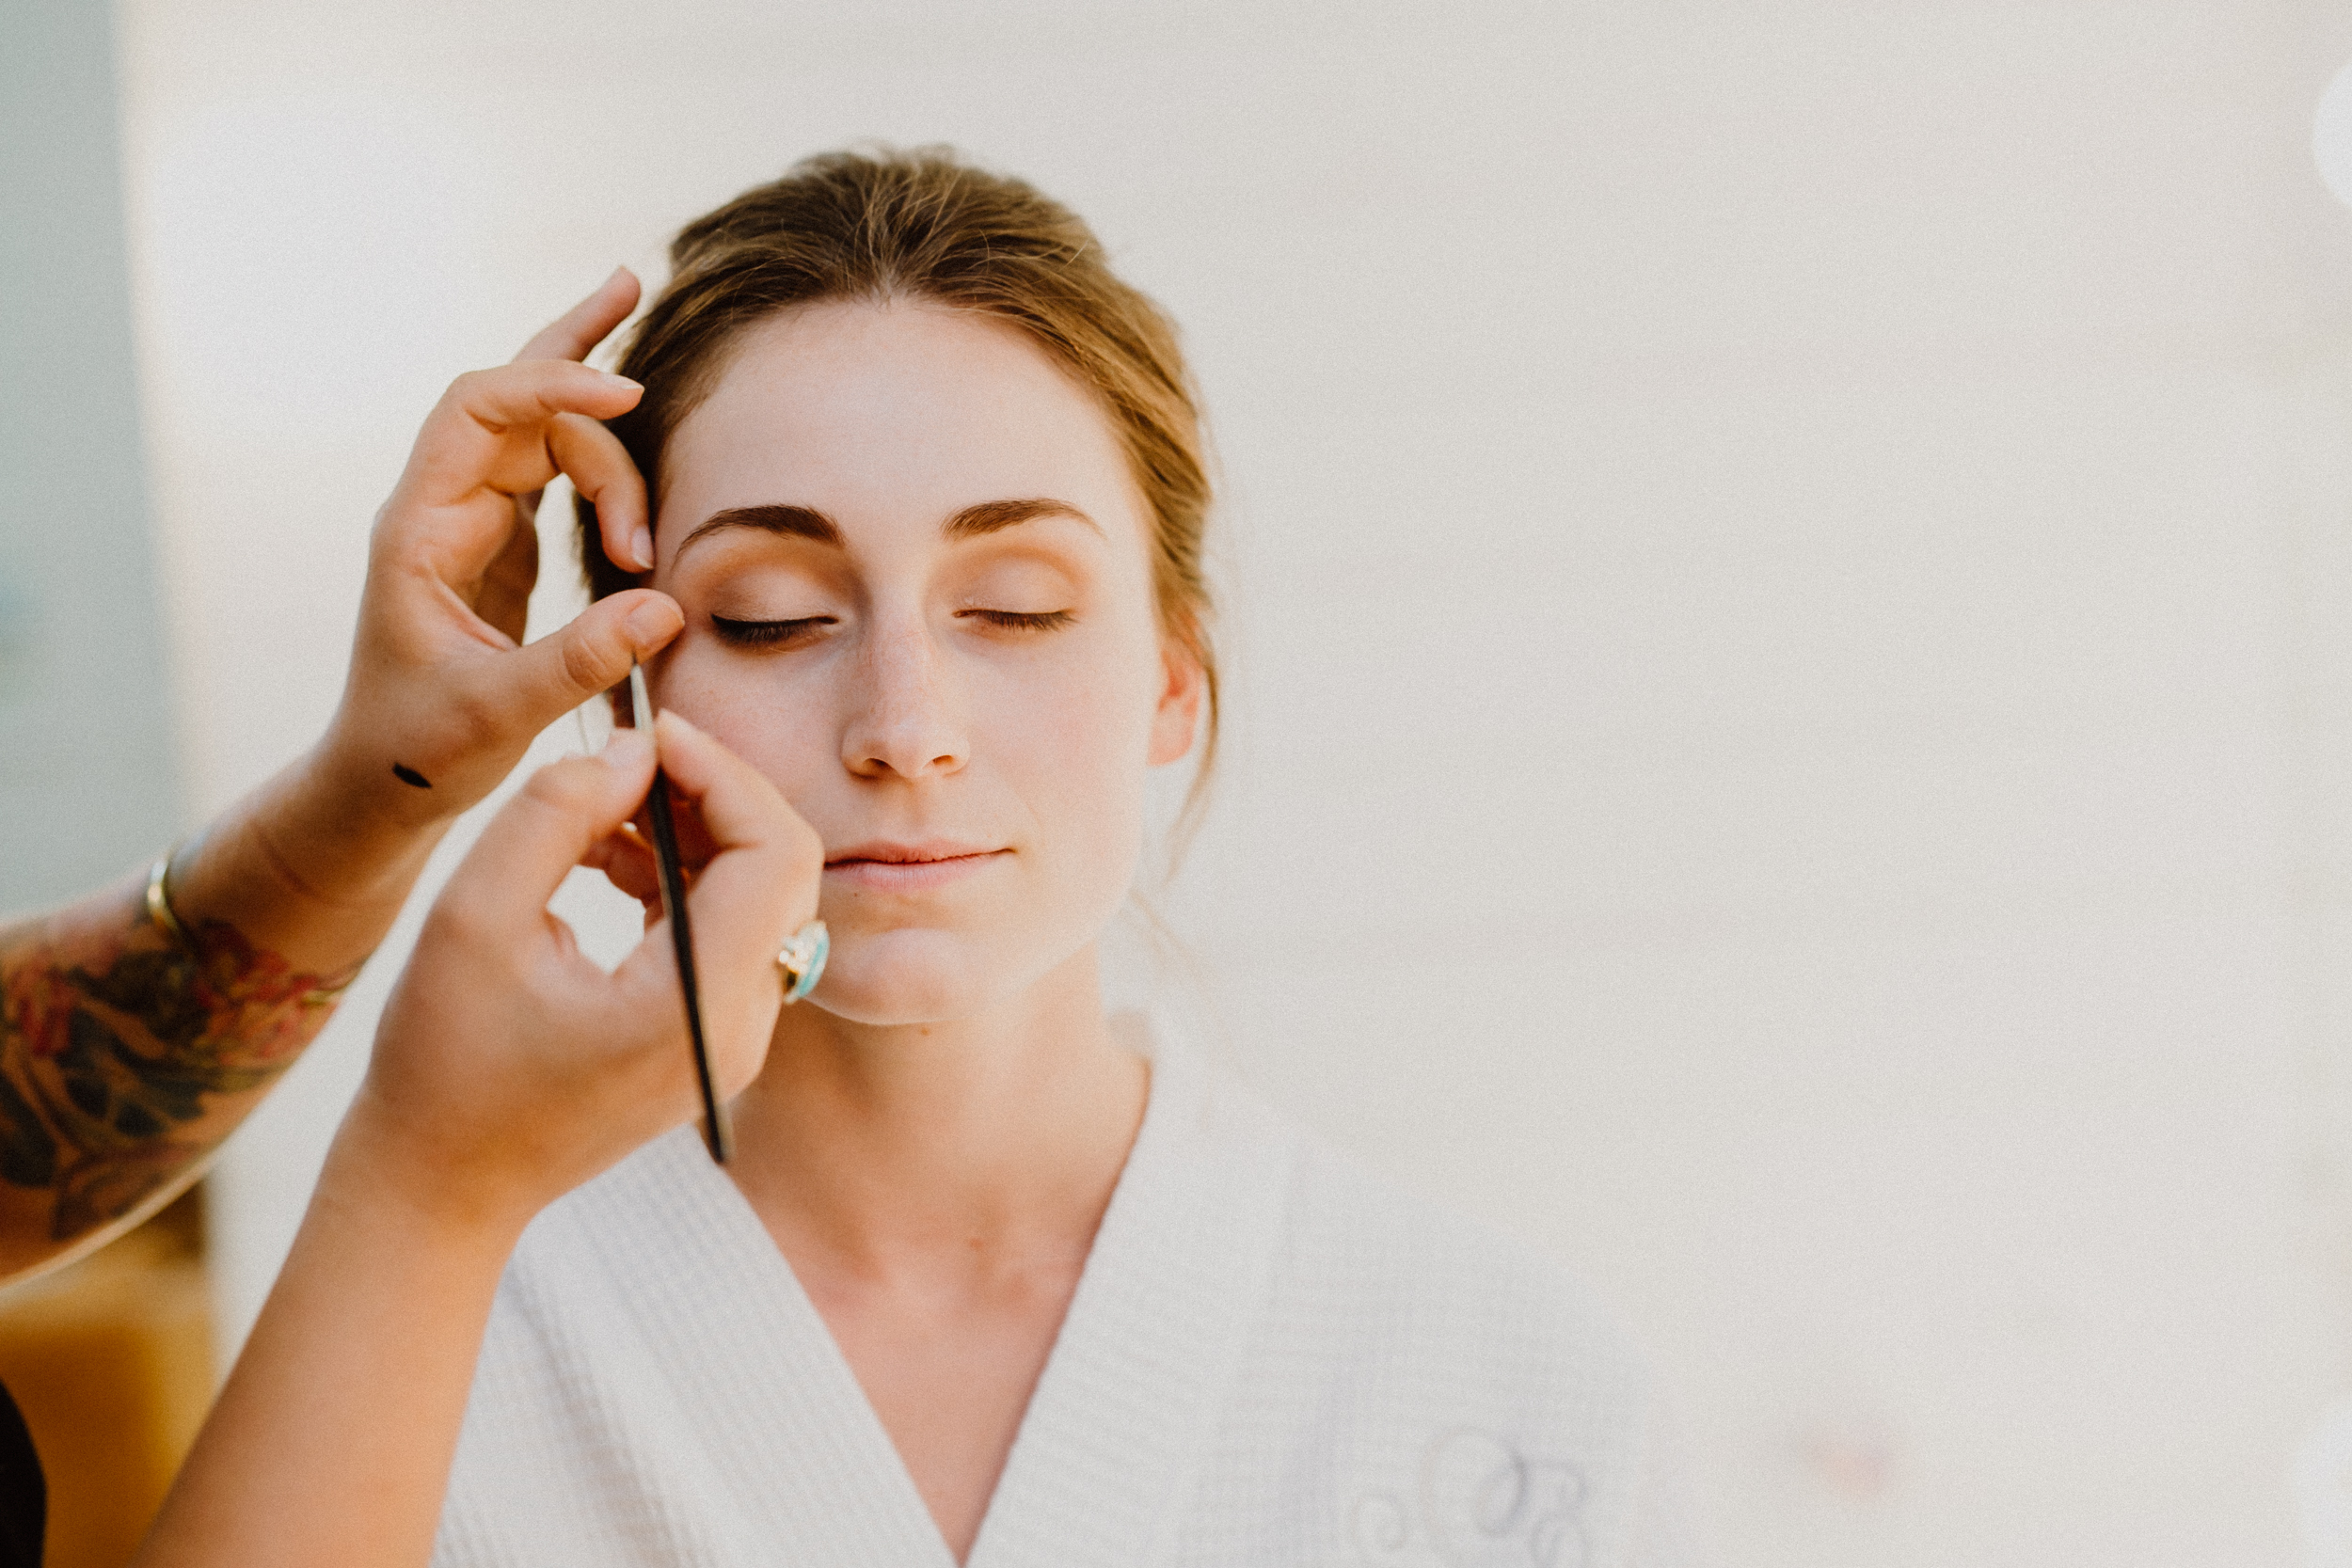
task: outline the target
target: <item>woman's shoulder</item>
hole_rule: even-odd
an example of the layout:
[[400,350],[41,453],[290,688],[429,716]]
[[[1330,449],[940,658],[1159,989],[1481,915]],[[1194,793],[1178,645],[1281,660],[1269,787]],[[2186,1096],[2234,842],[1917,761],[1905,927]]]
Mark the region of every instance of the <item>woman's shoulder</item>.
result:
[[1267,1100],[1228,1063],[1215,1062],[1181,1040],[1164,1038],[1156,1056],[1168,1069],[1170,1110],[1189,1109],[1203,1128],[1195,1164],[1212,1183],[1243,1167],[1252,1176],[1234,1187],[1277,1187],[1269,1282],[1278,1302],[1288,1296],[1316,1322],[1407,1336],[1400,1343],[1454,1345],[1473,1338],[1485,1357],[1531,1364],[1547,1358],[1598,1373],[1612,1368],[1638,1377],[1641,1360],[1605,1306],[1569,1269],[1537,1248],[1422,1194],[1330,1141]]
[[1280,1272],[1294,1291],[1327,1308],[1344,1299],[1343,1317],[1406,1336],[1404,1342],[1450,1350],[1526,1372],[1548,1364],[1591,1376],[1642,1380],[1643,1360],[1612,1312],[1570,1268],[1539,1249],[1467,1213],[1426,1196],[1310,1130],[1295,1127],[1292,1188]]

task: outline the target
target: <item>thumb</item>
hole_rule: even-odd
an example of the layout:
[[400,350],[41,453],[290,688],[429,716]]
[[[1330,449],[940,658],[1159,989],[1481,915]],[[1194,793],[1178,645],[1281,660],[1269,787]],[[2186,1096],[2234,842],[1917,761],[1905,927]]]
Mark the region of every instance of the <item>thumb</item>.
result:
[[655,748],[630,732],[622,732],[596,756],[569,758],[539,769],[490,821],[445,887],[434,909],[435,919],[475,940],[511,940],[516,932],[544,928],[547,905],[563,880],[591,846],[615,830],[641,800],[654,774]]
[[626,680],[632,659],[644,660],[669,643],[684,626],[683,612],[668,595],[653,590],[629,590],[596,602],[565,626],[509,654],[486,661],[475,677],[499,689],[489,694],[491,706],[508,716],[516,731],[532,735],[573,708]]

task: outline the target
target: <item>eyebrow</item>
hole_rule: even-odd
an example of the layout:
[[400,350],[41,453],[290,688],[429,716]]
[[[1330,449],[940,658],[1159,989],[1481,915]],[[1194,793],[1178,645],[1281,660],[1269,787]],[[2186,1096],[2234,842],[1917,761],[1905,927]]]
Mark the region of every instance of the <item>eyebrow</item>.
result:
[[[678,555],[707,534],[736,528],[747,528],[842,548],[845,540],[837,524],[824,513],[803,505],[777,503],[723,509],[692,529],[678,545]],[[950,539],[978,538],[1027,521],[1051,516],[1070,517],[1101,533],[1101,526],[1076,506],[1052,498],[1025,498],[981,502],[961,509],[947,519],[941,531]]]
[[1048,497],[982,502],[961,510],[947,520],[942,531],[951,539],[975,538],[1025,522],[1047,516],[1070,517],[1101,533],[1101,528],[1089,515],[1072,504]]
[[827,515],[810,507],[787,504],[768,504],[723,509],[700,523],[679,542],[678,555],[706,535],[734,528],[746,528],[787,536],[800,537],[838,547],[844,543],[838,526]]

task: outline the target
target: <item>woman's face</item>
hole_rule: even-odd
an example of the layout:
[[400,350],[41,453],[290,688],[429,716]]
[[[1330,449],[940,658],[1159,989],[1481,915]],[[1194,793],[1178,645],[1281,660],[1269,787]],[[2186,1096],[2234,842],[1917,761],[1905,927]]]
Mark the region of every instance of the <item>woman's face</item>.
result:
[[803,307],[749,330],[713,393],[682,421],[668,444],[652,579],[685,609],[686,629],[660,663],[660,698],[762,769],[821,835],[828,855],[819,911],[831,928],[834,953],[815,1000],[834,1014],[869,1024],[941,1022],[1008,1001],[1088,946],[1125,895],[1142,838],[1145,771],[1189,750],[1201,689],[1199,669],[1164,642],[1153,610],[1148,515],[1109,422],[1091,397],[1014,326],[930,303]]

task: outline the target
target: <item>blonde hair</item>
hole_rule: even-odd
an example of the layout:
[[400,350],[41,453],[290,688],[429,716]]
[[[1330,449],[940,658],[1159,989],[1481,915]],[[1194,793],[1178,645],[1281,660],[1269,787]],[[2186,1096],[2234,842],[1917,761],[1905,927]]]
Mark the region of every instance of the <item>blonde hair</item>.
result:
[[[1192,795],[1196,806],[1216,752],[1220,704],[1202,541],[1212,497],[1199,412],[1173,324],[1151,299],[1111,273],[1098,240],[1076,214],[1024,182],[973,167],[944,148],[820,153],[684,227],[671,245],[672,276],[636,326],[617,370],[646,388],[639,405],[612,423],[659,501],[663,449],[679,423],[717,385],[731,347],[748,326],[787,309],[828,300],[919,298],[988,314],[1016,325],[1099,399],[1121,444],[1152,523],[1152,577],[1160,628],[1200,666],[1206,683],[1207,725]],[[637,581],[606,557],[592,504],[577,500],[581,559],[592,594],[599,598]]]

